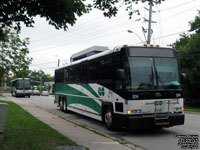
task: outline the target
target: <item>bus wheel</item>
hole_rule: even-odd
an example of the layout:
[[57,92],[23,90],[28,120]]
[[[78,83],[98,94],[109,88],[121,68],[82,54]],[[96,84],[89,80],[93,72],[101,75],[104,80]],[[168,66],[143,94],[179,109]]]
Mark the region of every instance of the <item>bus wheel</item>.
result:
[[66,100],[63,100],[63,110],[66,114],[68,112],[67,107]]
[[106,109],[104,117],[105,125],[106,126],[108,130],[115,130],[115,126],[113,124],[113,114],[111,110],[110,109]]
[[60,100],[59,104],[61,112],[62,110],[63,112],[63,100]]
[[17,93],[15,91],[15,97],[18,97]]

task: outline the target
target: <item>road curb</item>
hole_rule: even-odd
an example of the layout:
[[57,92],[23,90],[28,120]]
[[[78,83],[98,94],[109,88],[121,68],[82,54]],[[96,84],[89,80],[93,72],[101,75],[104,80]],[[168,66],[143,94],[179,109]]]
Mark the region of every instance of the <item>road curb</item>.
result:
[[186,114],[189,114],[200,115],[200,113],[196,112],[187,112],[185,111]]
[[[126,146],[126,147],[131,149],[134,150],[144,150],[143,148],[139,146],[128,142],[124,140],[118,139],[109,135],[105,133],[103,133],[99,131],[89,127],[85,125],[78,122],[72,120],[68,118],[63,117],[51,112],[47,111],[47,112],[51,113],[51,114],[56,116],[66,121],[68,121],[68,122],[80,127],[91,132],[93,132],[93,133],[103,137],[105,137],[114,141],[114,142],[118,142],[121,145]],[[35,106],[41,109],[43,109],[38,106]],[[85,126],[87,127],[82,127]]]

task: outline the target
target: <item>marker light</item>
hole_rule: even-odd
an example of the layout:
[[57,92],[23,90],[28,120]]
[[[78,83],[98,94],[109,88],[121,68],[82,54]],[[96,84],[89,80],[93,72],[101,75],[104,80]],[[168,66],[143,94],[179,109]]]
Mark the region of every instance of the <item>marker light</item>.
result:
[[129,46],[126,44],[122,46],[127,47]]
[[144,43],[144,47],[147,47],[149,45],[145,44]]
[[156,45],[156,47],[161,47],[158,45]]
[[181,110],[184,111],[184,107],[182,107]]
[[150,47],[154,47],[154,45],[152,44],[150,44]]

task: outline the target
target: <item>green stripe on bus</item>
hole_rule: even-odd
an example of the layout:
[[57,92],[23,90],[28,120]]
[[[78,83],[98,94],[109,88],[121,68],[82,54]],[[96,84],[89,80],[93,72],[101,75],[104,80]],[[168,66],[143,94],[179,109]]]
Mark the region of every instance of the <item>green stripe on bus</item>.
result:
[[96,112],[100,115],[101,115],[101,106],[94,100],[90,98],[79,97],[71,96],[67,96],[67,105],[74,104],[80,104],[88,107]]
[[86,84],[82,84],[81,86],[88,90],[89,91],[91,91],[89,92],[95,96],[95,97],[99,98],[99,96],[90,85]]
[[56,86],[56,91],[54,92],[57,92],[62,93],[75,95],[80,96],[89,96],[84,93],[66,84],[59,84],[57,85]]
[[[74,88],[69,85],[65,84],[57,84],[56,87],[55,93],[63,93],[63,95],[67,94],[67,105],[72,104],[81,104],[90,108],[95,111],[101,115],[101,108],[100,104],[97,103],[94,99],[90,98],[84,93]],[[58,96],[56,96],[57,98],[57,102],[58,100]],[[86,96],[84,97],[79,97],[81,96]],[[74,95],[75,96],[70,96],[70,95]],[[90,88],[92,89],[91,86]]]

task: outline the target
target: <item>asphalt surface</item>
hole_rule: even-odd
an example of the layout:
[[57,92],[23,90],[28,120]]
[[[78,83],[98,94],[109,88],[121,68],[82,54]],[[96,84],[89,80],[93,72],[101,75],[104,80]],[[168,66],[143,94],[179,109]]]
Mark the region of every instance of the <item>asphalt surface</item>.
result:
[[[177,126],[169,128],[165,128],[158,130],[152,130],[148,129],[142,130],[130,130],[122,129],[118,131],[115,132],[107,130],[102,123],[93,119],[77,114],[72,112],[68,113],[64,113],[60,111],[58,107],[54,104],[54,97],[52,96],[44,97],[46,96],[31,96],[31,98],[17,98],[21,101],[29,101],[30,103],[35,105],[47,111],[63,117],[80,123],[86,125],[91,128],[98,130],[109,135],[126,141],[147,150],[181,150],[185,149],[180,145],[188,144],[189,140],[193,139],[193,142],[189,144],[193,146],[196,144],[196,146],[199,146],[192,149],[200,149],[199,147],[200,129],[200,115],[196,114],[190,114],[186,113],[185,116],[185,124],[180,126]],[[189,147],[184,148],[189,149]]]

